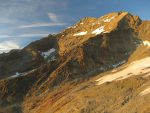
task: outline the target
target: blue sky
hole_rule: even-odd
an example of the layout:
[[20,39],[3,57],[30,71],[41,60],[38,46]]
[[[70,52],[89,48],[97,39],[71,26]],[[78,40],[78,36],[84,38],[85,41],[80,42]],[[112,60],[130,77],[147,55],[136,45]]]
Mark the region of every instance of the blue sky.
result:
[[0,52],[7,51],[11,49],[17,48],[21,48],[30,43],[31,41],[39,39],[42,37],[46,36],[49,34],[57,33],[80,20],[81,18],[88,17],[99,17],[103,15],[111,12],[122,11],[127,11],[132,13],[141,17],[142,20],[150,20],[150,12],[149,14],[150,8],[150,0],[0,0]]

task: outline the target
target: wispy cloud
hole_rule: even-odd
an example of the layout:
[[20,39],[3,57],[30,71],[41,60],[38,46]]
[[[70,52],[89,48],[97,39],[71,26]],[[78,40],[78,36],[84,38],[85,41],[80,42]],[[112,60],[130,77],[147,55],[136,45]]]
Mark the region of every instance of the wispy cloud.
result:
[[32,37],[39,36],[43,37],[44,36],[48,36],[50,34],[23,34],[21,35],[16,36],[19,37]]
[[48,15],[48,18],[52,21],[49,23],[35,23],[27,25],[22,25],[17,28],[29,28],[42,27],[46,27],[59,26],[63,26],[67,24],[65,23],[60,21],[59,16],[53,13],[48,12],[50,13],[46,14]]
[[40,33],[42,34],[28,34],[14,35],[0,35],[0,39],[4,39],[17,38],[21,38],[34,37],[44,37],[50,35],[47,33],[43,33],[45,34]]
[[5,52],[7,52],[13,49],[19,49],[20,47],[16,42],[12,41],[3,41],[5,42],[1,42],[0,45],[0,53]]
[[48,16],[52,22],[59,22],[58,17],[59,16],[53,13],[48,13]]
[[[47,36],[50,33],[55,33],[57,32],[65,26],[66,24],[62,15],[64,15],[63,12],[65,12],[67,9],[69,4],[68,3],[69,0],[63,0],[65,1],[59,0],[44,0],[44,2],[40,0],[0,0],[0,16],[1,14],[0,21],[0,47],[1,45],[0,51],[2,51],[2,45],[3,47],[3,51],[4,49],[6,50],[8,46],[7,45],[10,44],[11,46],[11,43],[5,42],[15,40],[12,42],[17,42],[22,47],[34,40]],[[50,29],[50,27],[53,27],[53,29]],[[4,44],[6,44],[6,48],[4,45]]]
[[13,36],[5,35],[0,35],[0,39],[11,38]]
[[36,24],[24,25],[17,27],[20,28],[27,28],[40,27],[46,27],[51,26],[49,27],[56,26],[62,26],[67,24],[63,23],[34,23]]
[[19,42],[19,39],[24,38],[22,39],[26,38],[30,38],[29,39],[33,37],[44,37],[50,35],[45,33],[37,34],[32,33],[34,34],[30,33],[32,34],[27,34],[13,35],[0,35],[0,39],[4,39],[4,41],[1,41],[0,44],[0,53],[7,52],[8,52],[13,49],[19,49],[23,47],[20,45],[19,44],[18,40]]

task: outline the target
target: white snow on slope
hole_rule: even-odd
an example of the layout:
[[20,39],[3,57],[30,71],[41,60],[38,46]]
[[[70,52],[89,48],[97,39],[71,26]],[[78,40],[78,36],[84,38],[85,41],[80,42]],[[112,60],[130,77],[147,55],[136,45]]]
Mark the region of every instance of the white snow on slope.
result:
[[16,72],[16,74],[11,76],[11,78],[15,78],[20,76],[20,73]]
[[100,25],[101,23],[102,22],[98,21],[90,24],[93,26],[96,25]]
[[148,58],[145,58],[141,60],[136,61],[128,65],[125,69],[115,73],[109,74],[99,78],[100,79],[95,80],[98,82],[97,85],[100,85],[104,83],[109,82],[120,80],[125,79],[132,76],[137,75],[144,73],[146,73],[150,72],[150,57],[146,57]]
[[16,74],[9,77],[7,79],[20,77],[22,76],[26,76],[26,75],[31,73],[35,71],[37,69],[34,69],[27,72],[23,72],[23,73],[16,72]]
[[54,57],[53,55],[48,61],[49,62],[57,60],[56,59],[55,55]]
[[150,47],[150,42],[148,41],[143,41],[143,45],[146,46]]
[[72,26],[72,28],[76,28],[78,26]]
[[105,22],[111,22],[115,17],[114,15],[113,17],[102,20]]
[[142,96],[150,93],[150,87],[146,89],[139,94]]
[[98,28],[91,33],[97,35],[100,34],[105,31],[104,28],[104,26],[102,26]]
[[87,31],[83,32],[82,32],[74,34],[73,36],[80,36],[88,34],[87,33]]
[[119,66],[120,65],[125,63],[127,61],[122,61],[113,65],[114,68]]
[[49,57],[47,56],[49,56],[55,52],[57,51],[55,50],[57,49],[53,48],[51,49],[46,52],[42,52],[41,54],[45,59]]

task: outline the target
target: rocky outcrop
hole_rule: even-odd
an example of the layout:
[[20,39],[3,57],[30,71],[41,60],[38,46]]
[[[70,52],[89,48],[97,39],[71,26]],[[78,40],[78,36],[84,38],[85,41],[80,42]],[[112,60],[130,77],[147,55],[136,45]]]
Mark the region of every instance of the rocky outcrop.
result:
[[143,40],[145,40],[150,41],[150,29],[149,31],[150,27],[150,21],[143,21],[141,25],[139,27],[139,37]]

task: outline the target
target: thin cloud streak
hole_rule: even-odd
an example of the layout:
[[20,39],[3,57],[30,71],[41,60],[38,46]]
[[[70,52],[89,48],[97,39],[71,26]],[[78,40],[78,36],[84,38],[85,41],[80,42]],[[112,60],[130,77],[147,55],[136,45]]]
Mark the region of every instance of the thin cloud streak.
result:
[[11,38],[13,36],[5,35],[0,35],[0,39]]
[[25,34],[10,36],[12,35],[0,35],[0,39],[5,39],[16,38],[20,38],[33,37],[37,37],[41,36],[42,37],[50,35],[47,33],[48,34],[44,33],[46,34]]
[[41,27],[47,27],[50,26],[48,27],[57,26],[63,26],[67,24],[65,23],[34,23],[36,24],[24,25],[17,27],[20,28],[28,28]]
[[49,17],[51,21],[56,22],[60,22],[58,20],[58,16],[56,14],[52,13],[48,13],[48,17]]
[[48,36],[50,34],[23,34],[21,35],[16,36],[19,37],[29,37],[42,36]]

